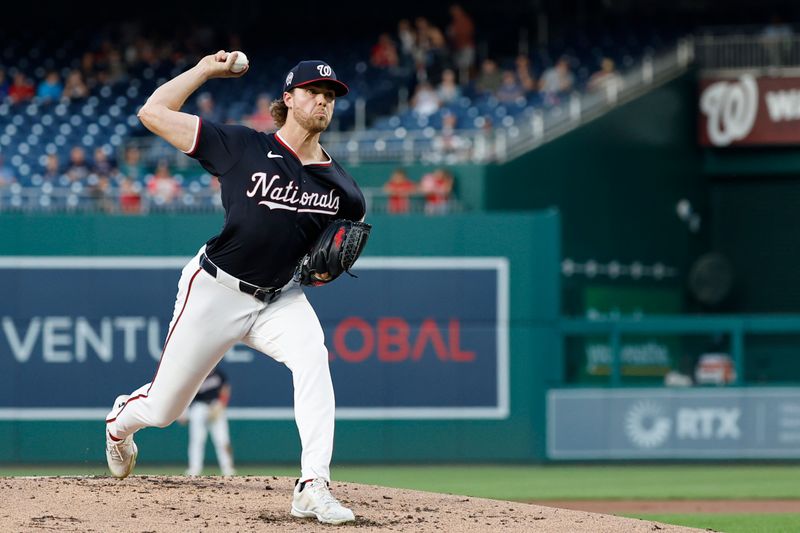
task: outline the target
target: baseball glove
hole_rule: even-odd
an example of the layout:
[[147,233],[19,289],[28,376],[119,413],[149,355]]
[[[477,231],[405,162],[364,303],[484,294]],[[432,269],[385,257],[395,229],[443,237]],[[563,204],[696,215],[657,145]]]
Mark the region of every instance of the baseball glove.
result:
[[331,282],[345,272],[351,275],[349,271],[360,255],[366,243],[371,230],[371,225],[363,222],[356,222],[343,219],[332,221],[322,233],[307,254],[300,261],[297,268],[295,277],[302,285],[318,286]]

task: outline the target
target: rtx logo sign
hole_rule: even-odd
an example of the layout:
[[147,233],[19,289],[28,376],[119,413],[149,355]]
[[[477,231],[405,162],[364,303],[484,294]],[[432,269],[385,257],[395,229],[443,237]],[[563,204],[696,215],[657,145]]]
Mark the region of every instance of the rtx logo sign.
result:
[[638,401],[628,409],[624,421],[624,431],[630,442],[638,448],[659,448],[668,444],[670,438],[680,441],[697,440],[739,440],[741,436],[740,421],[741,409],[737,407],[730,408],[714,407],[695,408],[683,407],[673,411],[668,403],[650,400]]
[[719,440],[724,439],[738,440],[741,436],[739,421],[742,411],[738,408],[681,408],[677,411],[676,422],[676,435],[678,439],[708,440],[713,439]]

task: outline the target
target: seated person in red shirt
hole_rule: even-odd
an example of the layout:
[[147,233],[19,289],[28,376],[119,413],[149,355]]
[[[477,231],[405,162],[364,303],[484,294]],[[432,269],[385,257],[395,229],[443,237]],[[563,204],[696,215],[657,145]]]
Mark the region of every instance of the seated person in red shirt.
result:
[[384,191],[388,196],[387,211],[392,214],[407,213],[410,211],[410,196],[417,192],[417,184],[408,178],[406,172],[401,168],[397,168],[392,174],[390,178],[384,186]]

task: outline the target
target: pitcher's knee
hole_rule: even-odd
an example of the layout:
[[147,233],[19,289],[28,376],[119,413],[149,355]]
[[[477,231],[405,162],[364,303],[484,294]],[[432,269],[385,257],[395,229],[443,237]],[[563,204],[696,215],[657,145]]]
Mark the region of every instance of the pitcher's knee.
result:
[[152,409],[150,419],[150,425],[161,428],[167,427],[176,420],[180,415],[183,409],[170,408],[170,405],[165,407],[159,407]]
[[309,343],[304,349],[302,359],[306,364],[307,367],[311,367],[313,368],[322,366],[327,367],[329,358],[329,352],[323,343]]

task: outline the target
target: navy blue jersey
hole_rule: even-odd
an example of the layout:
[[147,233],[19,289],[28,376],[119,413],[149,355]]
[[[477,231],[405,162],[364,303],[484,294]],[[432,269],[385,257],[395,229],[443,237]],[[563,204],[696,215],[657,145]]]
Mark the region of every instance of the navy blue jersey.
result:
[[281,287],[289,281],[300,258],[307,253],[324,228],[334,219],[362,220],[365,213],[365,200],[355,180],[325,152],[327,161],[303,165],[294,151],[278,134],[265,134],[243,126],[217,124],[200,120],[195,145],[188,155],[197,159],[207,171],[220,178],[222,201],[225,212],[225,221],[221,233],[207,242],[206,254],[219,268],[240,279],[262,287]]
[[193,401],[198,402],[211,403],[219,398],[223,387],[227,382],[227,377],[220,369],[214,369],[202,383]]

